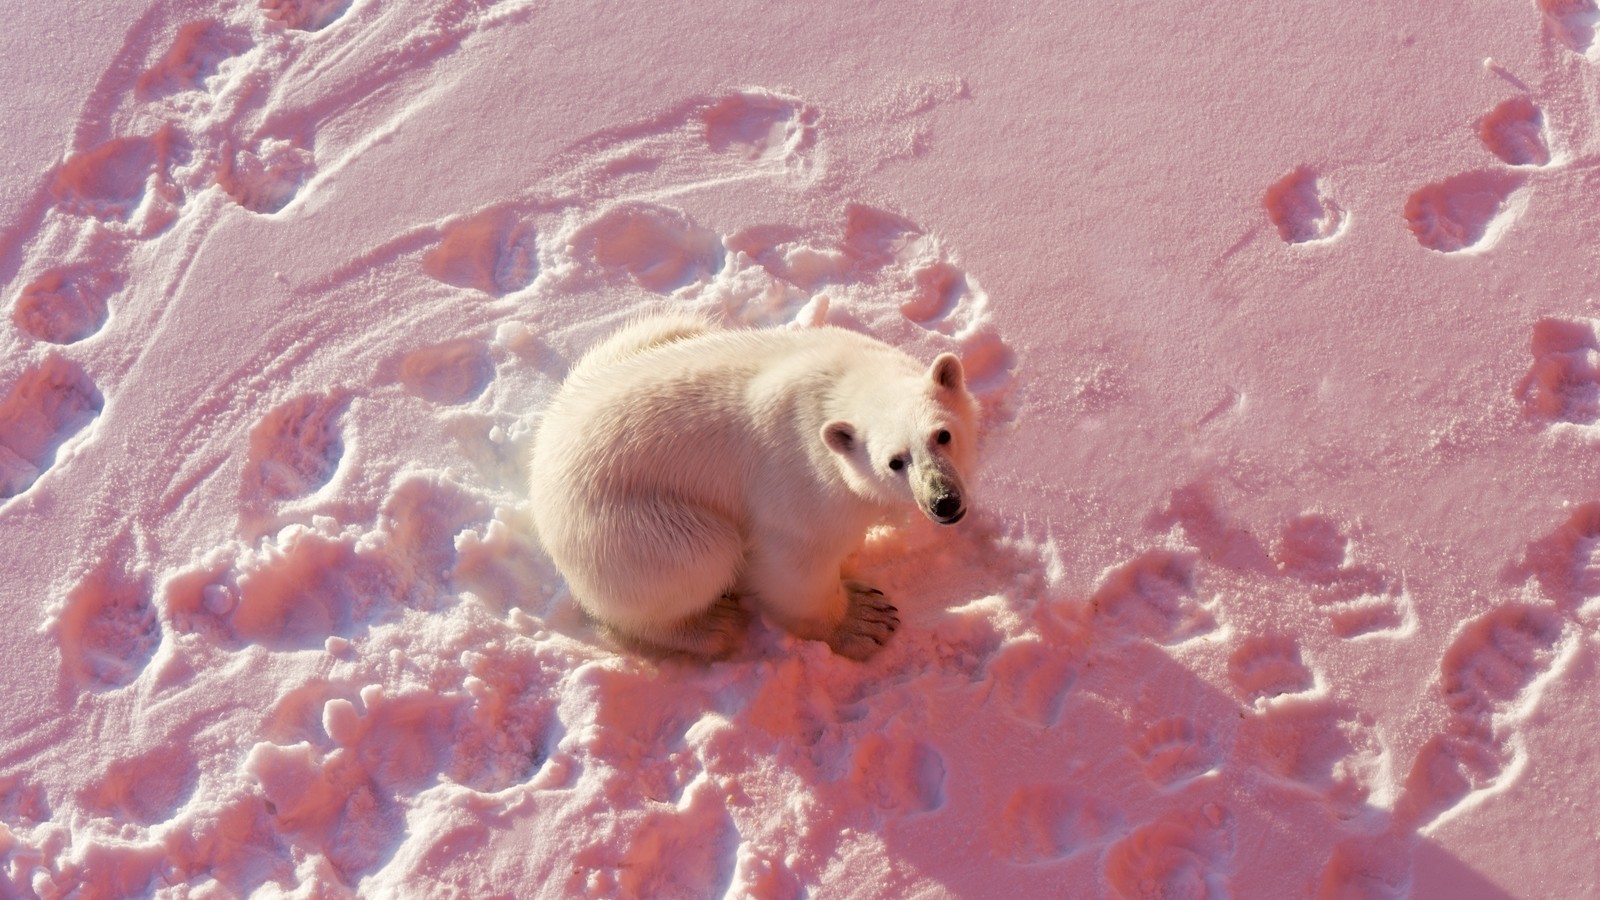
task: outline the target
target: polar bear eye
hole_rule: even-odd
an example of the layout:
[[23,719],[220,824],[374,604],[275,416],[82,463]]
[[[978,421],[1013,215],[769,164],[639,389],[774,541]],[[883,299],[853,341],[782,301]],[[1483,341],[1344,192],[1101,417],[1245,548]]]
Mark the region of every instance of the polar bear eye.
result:
[[892,458],[891,458],[888,464],[890,469],[897,472],[903,470],[906,464],[906,459],[902,456],[897,456]]
[[941,445],[945,445],[951,442],[951,433],[947,430],[942,429],[937,432],[935,439],[937,444]]

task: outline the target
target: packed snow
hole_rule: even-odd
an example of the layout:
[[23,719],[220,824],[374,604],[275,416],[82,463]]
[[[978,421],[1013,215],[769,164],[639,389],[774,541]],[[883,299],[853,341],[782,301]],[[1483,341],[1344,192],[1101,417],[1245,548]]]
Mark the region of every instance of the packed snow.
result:
[[[1600,895],[1600,749],[1600,204],[1600,12],[1592,0],[1442,2],[991,5],[945,1],[553,4],[529,0],[161,0],[140,4],[14,4],[0,33],[0,306],[0,678],[0,895],[8,897],[1575,897]],[[585,619],[533,535],[526,458],[541,411],[581,353],[642,312],[688,310],[730,328],[853,328],[926,360],[954,351],[982,408],[982,469],[964,522],[944,528],[913,515],[875,529],[850,566],[898,605],[902,625],[880,654],[861,664],[757,620],[729,660],[640,654]]]

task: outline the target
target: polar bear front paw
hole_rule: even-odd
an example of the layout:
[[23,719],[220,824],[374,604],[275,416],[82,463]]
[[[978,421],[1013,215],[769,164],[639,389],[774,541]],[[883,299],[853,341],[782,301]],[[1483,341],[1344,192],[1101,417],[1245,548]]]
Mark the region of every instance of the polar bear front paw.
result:
[[881,591],[859,582],[848,581],[844,583],[849,605],[845,617],[828,641],[835,653],[859,661],[865,661],[882,649],[891,634],[898,628],[899,620],[896,607],[889,603]]

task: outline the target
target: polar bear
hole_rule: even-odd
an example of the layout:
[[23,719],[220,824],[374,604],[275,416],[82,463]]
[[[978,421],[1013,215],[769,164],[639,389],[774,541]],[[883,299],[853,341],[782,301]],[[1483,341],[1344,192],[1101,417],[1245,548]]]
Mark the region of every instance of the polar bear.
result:
[[913,505],[936,523],[955,525],[969,510],[966,483],[974,465],[978,403],[967,389],[960,358],[945,352],[927,366],[878,340],[840,328],[724,330],[687,315],[661,315],[631,323],[582,357],[558,390],[539,424],[529,458],[534,529],[581,607],[597,621],[628,641],[716,659],[736,649],[751,610],[798,636],[825,641],[842,656],[863,661],[877,651],[899,624],[896,609],[875,589],[841,577],[842,562],[861,546],[868,528]]

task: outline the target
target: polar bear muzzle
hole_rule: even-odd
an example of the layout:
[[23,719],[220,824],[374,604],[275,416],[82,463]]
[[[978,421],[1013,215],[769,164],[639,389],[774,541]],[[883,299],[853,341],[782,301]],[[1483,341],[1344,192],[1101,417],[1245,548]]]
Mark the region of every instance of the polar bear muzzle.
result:
[[932,466],[925,477],[916,479],[913,491],[918,506],[933,522],[945,525],[954,525],[964,517],[966,511],[962,486],[957,478],[943,465]]

